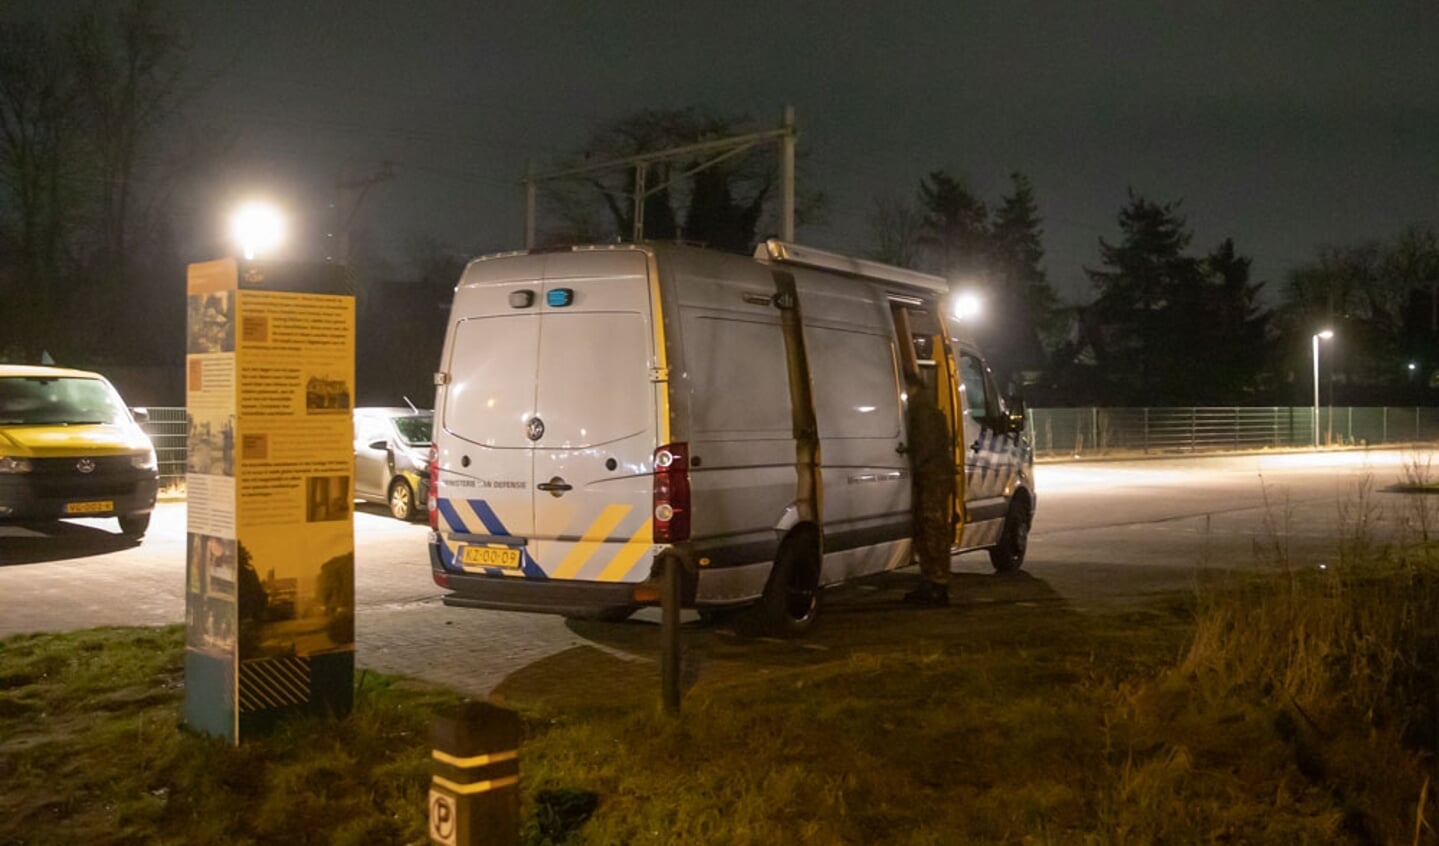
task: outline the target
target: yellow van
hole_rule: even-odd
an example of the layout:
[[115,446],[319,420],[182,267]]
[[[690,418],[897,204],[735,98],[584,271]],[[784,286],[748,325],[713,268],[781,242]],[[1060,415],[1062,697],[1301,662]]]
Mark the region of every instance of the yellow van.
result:
[[145,535],[156,499],[158,476],[156,453],[150,441],[111,384],[97,373],[55,367],[0,365],[0,522],[24,522],[76,517],[117,517],[122,533],[135,539]]

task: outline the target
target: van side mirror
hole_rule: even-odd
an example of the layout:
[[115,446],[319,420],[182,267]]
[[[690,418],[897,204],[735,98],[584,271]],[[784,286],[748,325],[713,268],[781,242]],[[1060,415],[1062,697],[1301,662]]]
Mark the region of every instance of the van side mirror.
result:
[[144,424],[149,422],[150,417],[148,413],[148,409],[144,407],[136,407],[129,409],[133,419],[137,424]]
[[1009,432],[1020,433],[1025,430],[1027,423],[1027,409],[1023,399],[1017,395],[1012,395],[1006,399]]
[[376,440],[368,444],[368,448],[372,450],[381,451],[388,449],[389,445],[388,441],[384,439]]

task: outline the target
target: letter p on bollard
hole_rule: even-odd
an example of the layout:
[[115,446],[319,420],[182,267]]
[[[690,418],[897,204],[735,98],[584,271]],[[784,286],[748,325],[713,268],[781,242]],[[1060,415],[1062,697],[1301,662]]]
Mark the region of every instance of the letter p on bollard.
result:
[[429,799],[429,831],[431,842],[448,846],[508,846],[519,843],[518,747],[520,736],[520,719],[515,712],[484,702],[465,702],[453,711],[436,715],[433,722],[433,773]]

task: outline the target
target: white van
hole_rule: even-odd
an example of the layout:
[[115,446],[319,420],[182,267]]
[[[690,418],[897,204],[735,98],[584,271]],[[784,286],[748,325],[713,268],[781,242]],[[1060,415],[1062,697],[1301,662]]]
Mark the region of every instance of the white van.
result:
[[1023,409],[1006,410],[978,351],[955,340],[944,314],[949,287],[940,278],[771,240],[759,246],[753,258],[683,246],[654,244],[562,248],[487,256],[470,262],[457,286],[438,373],[429,507],[431,564],[447,604],[617,619],[657,600],[661,557],[675,555],[683,565],[683,603],[704,613],[743,608],[755,629],[781,634],[800,632],[813,620],[821,588],[911,563],[911,480],[904,434],[905,374],[919,375],[952,422],[958,467],[955,550],[987,549],[1000,571],[1021,567],[1036,502]]

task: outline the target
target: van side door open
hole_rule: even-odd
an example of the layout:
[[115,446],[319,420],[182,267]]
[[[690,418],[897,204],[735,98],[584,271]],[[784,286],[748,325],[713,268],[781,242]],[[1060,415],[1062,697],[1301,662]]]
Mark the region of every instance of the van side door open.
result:
[[821,278],[809,273],[796,273],[797,288],[803,310],[805,339],[819,440],[823,494],[823,529],[825,557],[821,585],[903,564],[904,556],[894,542],[912,535],[911,478],[903,446],[904,437],[900,397],[901,385],[889,303],[875,287],[856,280]]

